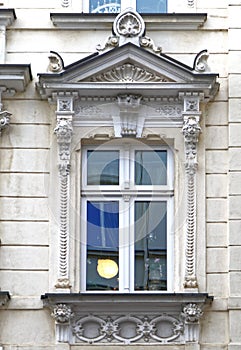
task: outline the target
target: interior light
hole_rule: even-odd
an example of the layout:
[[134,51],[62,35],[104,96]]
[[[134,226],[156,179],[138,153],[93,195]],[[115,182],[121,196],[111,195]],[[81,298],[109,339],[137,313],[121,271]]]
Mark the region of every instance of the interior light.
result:
[[110,279],[114,277],[118,274],[118,267],[117,263],[113,260],[109,259],[98,259],[97,270],[98,274],[102,277],[108,279]]

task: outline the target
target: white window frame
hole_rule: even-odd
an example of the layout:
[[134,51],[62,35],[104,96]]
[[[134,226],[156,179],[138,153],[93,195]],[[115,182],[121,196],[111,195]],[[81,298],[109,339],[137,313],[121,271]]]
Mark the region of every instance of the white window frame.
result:
[[[125,10],[125,9],[130,7],[136,10],[136,0],[121,0],[121,11]],[[170,12],[174,11],[175,5],[176,0],[167,0],[167,13]],[[85,13],[89,13],[89,0],[82,0],[83,12]]]
[[[103,144],[97,147],[100,150],[120,150],[119,185],[111,185],[101,186],[87,185],[87,171],[83,170],[87,168],[87,150],[94,150],[97,146],[84,146],[82,149],[82,167],[83,171],[82,175],[81,204],[81,236],[80,259],[80,290],[84,293],[108,293],[108,291],[86,291],[86,285],[87,235],[87,201],[119,201],[119,207],[119,290],[114,293],[147,293],[152,291],[134,291],[134,205],[135,201],[161,201],[166,202],[167,208],[167,290],[155,291],[157,293],[173,292],[174,262],[174,236],[173,232],[174,222],[174,182],[173,184],[174,176],[173,155],[170,148],[166,146],[156,145],[131,145],[118,145],[118,141],[114,142],[108,145]],[[130,179],[134,185],[134,160],[136,150],[152,150],[167,150],[167,184],[158,186],[143,186],[145,185],[134,186],[128,189],[127,186]],[[128,273],[126,267],[129,266]],[[127,220],[130,224],[126,225]]]

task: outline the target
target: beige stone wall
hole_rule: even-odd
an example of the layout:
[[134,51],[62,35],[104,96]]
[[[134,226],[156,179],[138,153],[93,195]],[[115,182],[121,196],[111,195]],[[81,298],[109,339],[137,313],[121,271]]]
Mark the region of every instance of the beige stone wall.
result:
[[[54,28],[49,16],[50,12],[64,11],[58,0],[7,0],[7,6],[16,10],[17,19],[7,31],[7,42],[6,63],[31,63],[33,79],[23,94],[19,94],[13,99],[3,99],[4,108],[12,113],[10,128],[4,131],[0,139],[0,224],[1,236],[0,259],[0,288],[11,292],[11,300],[7,307],[0,311],[0,342],[5,350],[44,350],[55,348],[54,323],[48,310],[44,310],[40,299],[40,295],[52,290],[55,271],[52,265],[55,254],[48,249],[57,241],[53,228],[56,224],[53,200],[54,189],[49,189],[49,175],[54,166],[51,162],[54,156],[51,150],[56,141],[53,132],[55,121],[54,107],[46,101],[42,101],[35,88],[38,73],[45,72],[48,64],[48,54],[50,50],[60,52],[66,65],[93,53],[97,44],[103,43],[110,32],[106,31],[80,31],[62,30]],[[196,12],[208,12],[208,18],[203,28],[197,31],[166,31],[147,33],[158,45],[162,46],[164,53],[188,65],[192,66],[196,54],[203,49],[209,49],[209,71],[219,74],[220,90],[213,103],[210,103],[202,118],[202,131],[200,142],[201,157],[199,161],[205,172],[205,189],[199,188],[200,193],[204,191],[206,196],[205,205],[201,204],[198,214],[205,218],[205,228],[201,234],[206,241],[206,252],[199,252],[198,259],[202,268],[202,292],[206,291],[214,297],[214,302],[202,320],[201,343],[200,350],[239,350],[241,346],[240,322],[241,318],[241,258],[241,128],[240,115],[241,99],[241,48],[240,39],[241,27],[240,20],[241,8],[240,1],[211,0],[197,0]],[[189,349],[189,347],[159,346],[164,350]],[[86,349],[87,347],[72,346],[71,350],[79,348]],[[63,344],[59,349],[70,349]],[[130,348],[134,350],[140,349],[136,346]],[[190,350],[200,349],[194,346]],[[74,291],[78,291],[77,283]],[[145,346],[146,350],[153,349]],[[116,347],[120,350],[124,347]]]

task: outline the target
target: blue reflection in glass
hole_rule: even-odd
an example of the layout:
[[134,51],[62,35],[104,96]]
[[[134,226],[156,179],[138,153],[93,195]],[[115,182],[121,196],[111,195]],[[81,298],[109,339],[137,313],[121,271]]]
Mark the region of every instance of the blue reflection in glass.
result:
[[112,278],[107,279],[100,276],[97,271],[98,259],[109,259],[115,261],[118,266],[119,248],[119,203],[116,201],[98,201],[88,202],[87,203],[87,290],[118,290],[118,274]]
[[90,0],[90,6],[89,11],[92,13],[116,13],[120,12],[120,0]]
[[167,11],[167,0],[137,0],[137,11],[140,13],[166,13]]

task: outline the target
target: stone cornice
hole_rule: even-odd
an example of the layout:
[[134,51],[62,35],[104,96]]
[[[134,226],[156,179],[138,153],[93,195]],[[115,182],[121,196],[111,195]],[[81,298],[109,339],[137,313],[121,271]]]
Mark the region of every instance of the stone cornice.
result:
[[4,9],[0,9],[0,26],[4,26],[7,27],[13,24],[14,20],[16,20],[16,16],[15,11],[16,10],[12,9],[2,8]]
[[[151,14],[153,15],[145,14],[142,15],[143,19],[146,24],[146,29],[149,30],[197,30],[203,26],[207,18],[207,13],[197,13],[193,14],[189,13],[173,13],[171,14]],[[111,30],[113,22],[117,14],[95,14],[73,13],[51,13],[50,16],[52,22],[55,27],[63,29],[75,29],[88,30],[92,29],[99,30]]]
[[174,305],[181,305],[192,302],[194,303],[209,304],[213,301],[213,297],[205,293],[186,293],[132,293],[128,294],[112,293],[61,293],[47,293],[41,296],[41,298],[46,306],[62,303],[75,304],[81,306],[81,310],[88,310],[89,312],[101,308],[104,312],[108,307],[111,309],[115,308],[122,312],[126,306],[128,312],[132,308],[142,311],[146,310],[147,311],[152,309],[156,311],[157,306],[167,308]]
[[28,84],[32,79],[31,67],[30,64],[0,64],[0,85],[6,89],[2,89],[3,93],[3,97],[4,95],[5,91],[11,95],[12,93],[12,95],[16,92],[23,92]]

